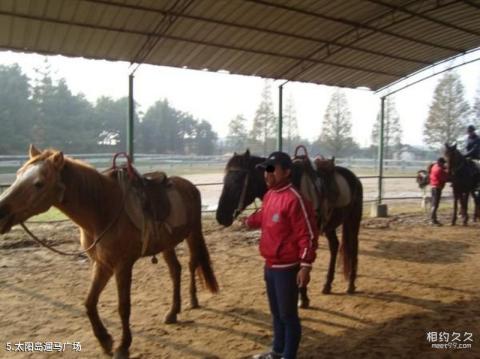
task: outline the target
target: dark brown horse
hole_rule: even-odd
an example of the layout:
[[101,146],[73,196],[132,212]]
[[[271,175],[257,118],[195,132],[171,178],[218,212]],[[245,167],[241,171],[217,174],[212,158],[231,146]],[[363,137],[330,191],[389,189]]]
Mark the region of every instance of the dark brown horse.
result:
[[463,219],[463,225],[467,225],[469,217],[468,214],[468,198],[471,193],[474,200],[475,206],[474,220],[480,217],[480,187],[480,169],[474,162],[465,158],[457,148],[456,144],[452,145],[445,143],[444,156],[447,162],[447,169],[451,179],[454,198],[454,204],[451,224],[455,226],[457,218],[457,203],[460,202],[460,213]]
[[[343,256],[344,273],[349,282],[347,293],[354,293],[357,270],[358,244],[358,237],[363,207],[363,190],[361,182],[352,172],[345,168],[336,166],[335,171],[346,179],[351,192],[351,201],[347,206],[340,208],[333,208],[328,223],[321,224],[328,240],[330,252],[330,262],[326,282],[323,289],[323,293],[330,294],[334,275],[337,255],[339,248],[339,242],[336,232],[337,227],[342,225],[343,231],[343,239],[341,248]],[[265,158],[250,155],[249,149],[243,154],[235,154],[228,162],[226,166],[222,193],[217,207],[216,216],[217,220],[221,225],[230,226],[238,215],[257,198],[262,199],[267,190],[263,172],[255,168],[258,163],[264,162]],[[308,298],[305,291],[301,293],[301,306],[308,306]],[[316,218],[320,221],[320,215]]]
[[12,226],[23,222],[32,216],[47,210],[52,206],[57,207],[79,226],[81,246],[86,249],[93,263],[93,277],[85,305],[93,330],[105,353],[112,354],[113,340],[100,319],[97,308],[99,297],[110,278],[115,275],[118,293],[118,305],[122,326],[122,339],[115,353],[115,358],[128,358],[132,339],[129,322],[131,305],[130,298],[133,265],[141,256],[151,256],[161,252],[168,265],[173,284],[173,303],[165,318],[165,323],[174,323],[181,308],[180,288],[181,268],[175,252],[175,246],[186,238],[190,252],[190,261],[189,266],[191,278],[190,284],[191,306],[198,307],[195,279],[195,270],[200,275],[211,292],[217,292],[218,286],[211,265],[201,226],[201,200],[199,191],[193,184],[179,177],[171,177],[172,185],[185,205],[186,224],[178,228],[168,229],[163,225],[159,224],[156,232],[157,236],[151,239],[145,248],[140,231],[134,225],[124,208],[124,195],[117,181],[82,162],[63,156],[62,152],[51,150],[40,151],[30,146],[30,159],[18,170],[16,180],[0,198],[0,234],[8,232]]

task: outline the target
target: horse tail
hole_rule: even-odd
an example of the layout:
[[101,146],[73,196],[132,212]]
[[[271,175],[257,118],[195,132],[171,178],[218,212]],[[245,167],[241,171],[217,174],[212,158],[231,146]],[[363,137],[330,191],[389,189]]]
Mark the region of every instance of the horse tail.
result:
[[191,264],[196,266],[196,272],[210,292],[214,293],[218,292],[219,288],[212,266],[208,250],[202,230],[201,211],[201,196],[199,190],[191,183],[192,207],[192,230],[187,238],[187,242],[190,250]]
[[353,272],[355,276],[357,272],[359,240],[358,239],[363,210],[363,188],[359,179],[352,174],[349,181],[352,188],[352,202],[347,210],[348,212],[343,222],[343,238],[341,248],[341,253],[343,260],[343,272],[345,279],[348,279]]

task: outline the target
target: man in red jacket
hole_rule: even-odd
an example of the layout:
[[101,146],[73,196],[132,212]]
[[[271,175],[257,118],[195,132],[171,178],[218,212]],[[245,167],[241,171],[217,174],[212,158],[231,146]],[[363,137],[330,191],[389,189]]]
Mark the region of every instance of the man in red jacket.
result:
[[437,212],[440,202],[442,191],[447,181],[448,175],[445,166],[446,161],[443,157],[439,157],[437,161],[432,167],[430,171],[429,177],[431,188],[431,196],[432,200],[431,211],[431,225],[442,225],[437,219]]
[[246,219],[245,224],[251,228],[261,228],[260,253],[265,259],[264,276],[270,308],[273,319],[273,340],[272,351],[254,356],[259,359],[295,358],[301,338],[301,327],[297,304],[299,287],[306,287],[310,279],[310,273],[316,254],[318,232],[312,207],[291,184],[291,172],[292,162],[288,154],[281,152],[274,152],[262,163],[256,167],[265,170],[264,177],[269,190],[264,196],[261,210],[253,214]]

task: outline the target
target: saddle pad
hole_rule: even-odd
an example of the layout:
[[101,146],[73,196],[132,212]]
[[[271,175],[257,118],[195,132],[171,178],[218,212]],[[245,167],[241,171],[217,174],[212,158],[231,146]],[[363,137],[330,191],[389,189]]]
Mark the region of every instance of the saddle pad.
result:
[[171,207],[170,213],[166,219],[166,221],[171,228],[175,228],[185,226],[187,223],[187,211],[185,203],[177,189],[173,185],[167,189],[167,194]]
[[334,175],[335,181],[337,185],[338,191],[339,193],[337,201],[333,204],[334,208],[338,208],[345,207],[349,205],[352,199],[351,191],[349,186],[348,183],[344,177],[337,172],[335,172]]
[[[345,178],[337,172],[334,172],[334,178],[335,182],[338,189],[338,196],[335,202],[330,204],[334,208],[340,208],[345,207],[349,205],[351,201],[351,191],[349,186]],[[308,175],[303,174],[301,178],[300,186],[300,190],[303,196],[310,200],[315,210],[319,208],[321,204],[314,184]]]
[[171,209],[169,214],[164,223],[155,221],[143,211],[141,196],[135,187],[130,186],[123,189],[125,197],[125,209],[130,219],[136,228],[141,232],[142,246],[142,256],[148,248],[148,243],[158,235],[157,225],[165,225],[166,230],[171,234],[174,229],[185,226],[187,223],[187,212],[185,203],[182,199],[180,194],[177,189],[172,186],[167,189],[167,195]]

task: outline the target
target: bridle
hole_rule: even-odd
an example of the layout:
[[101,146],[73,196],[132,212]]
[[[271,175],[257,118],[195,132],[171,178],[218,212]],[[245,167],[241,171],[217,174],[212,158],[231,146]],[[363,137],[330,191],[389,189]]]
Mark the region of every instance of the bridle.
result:
[[[71,256],[81,256],[96,247],[96,246],[105,235],[114,225],[118,220],[122,213],[124,209],[127,195],[123,194],[122,199],[122,203],[118,211],[115,216],[112,220],[98,236],[97,235],[92,244],[87,248],[83,250],[74,252],[66,252],[56,249],[55,248],[39,238],[28,229],[24,222],[19,223],[21,226],[30,237],[35,241],[46,248],[54,252],[62,255]],[[117,166],[116,161],[118,157],[122,156],[126,157],[127,163],[123,168],[126,168],[130,181],[136,174],[135,170],[133,167],[129,155],[124,152],[114,154],[112,167],[104,172],[104,173],[110,170],[117,170],[123,167]]]
[[245,177],[239,201],[237,207],[234,211],[233,214],[233,218],[236,219],[244,209],[245,199],[249,182],[250,172],[249,170],[238,168],[239,169],[234,168],[228,170],[227,173],[233,173],[237,172],[246,174]]

